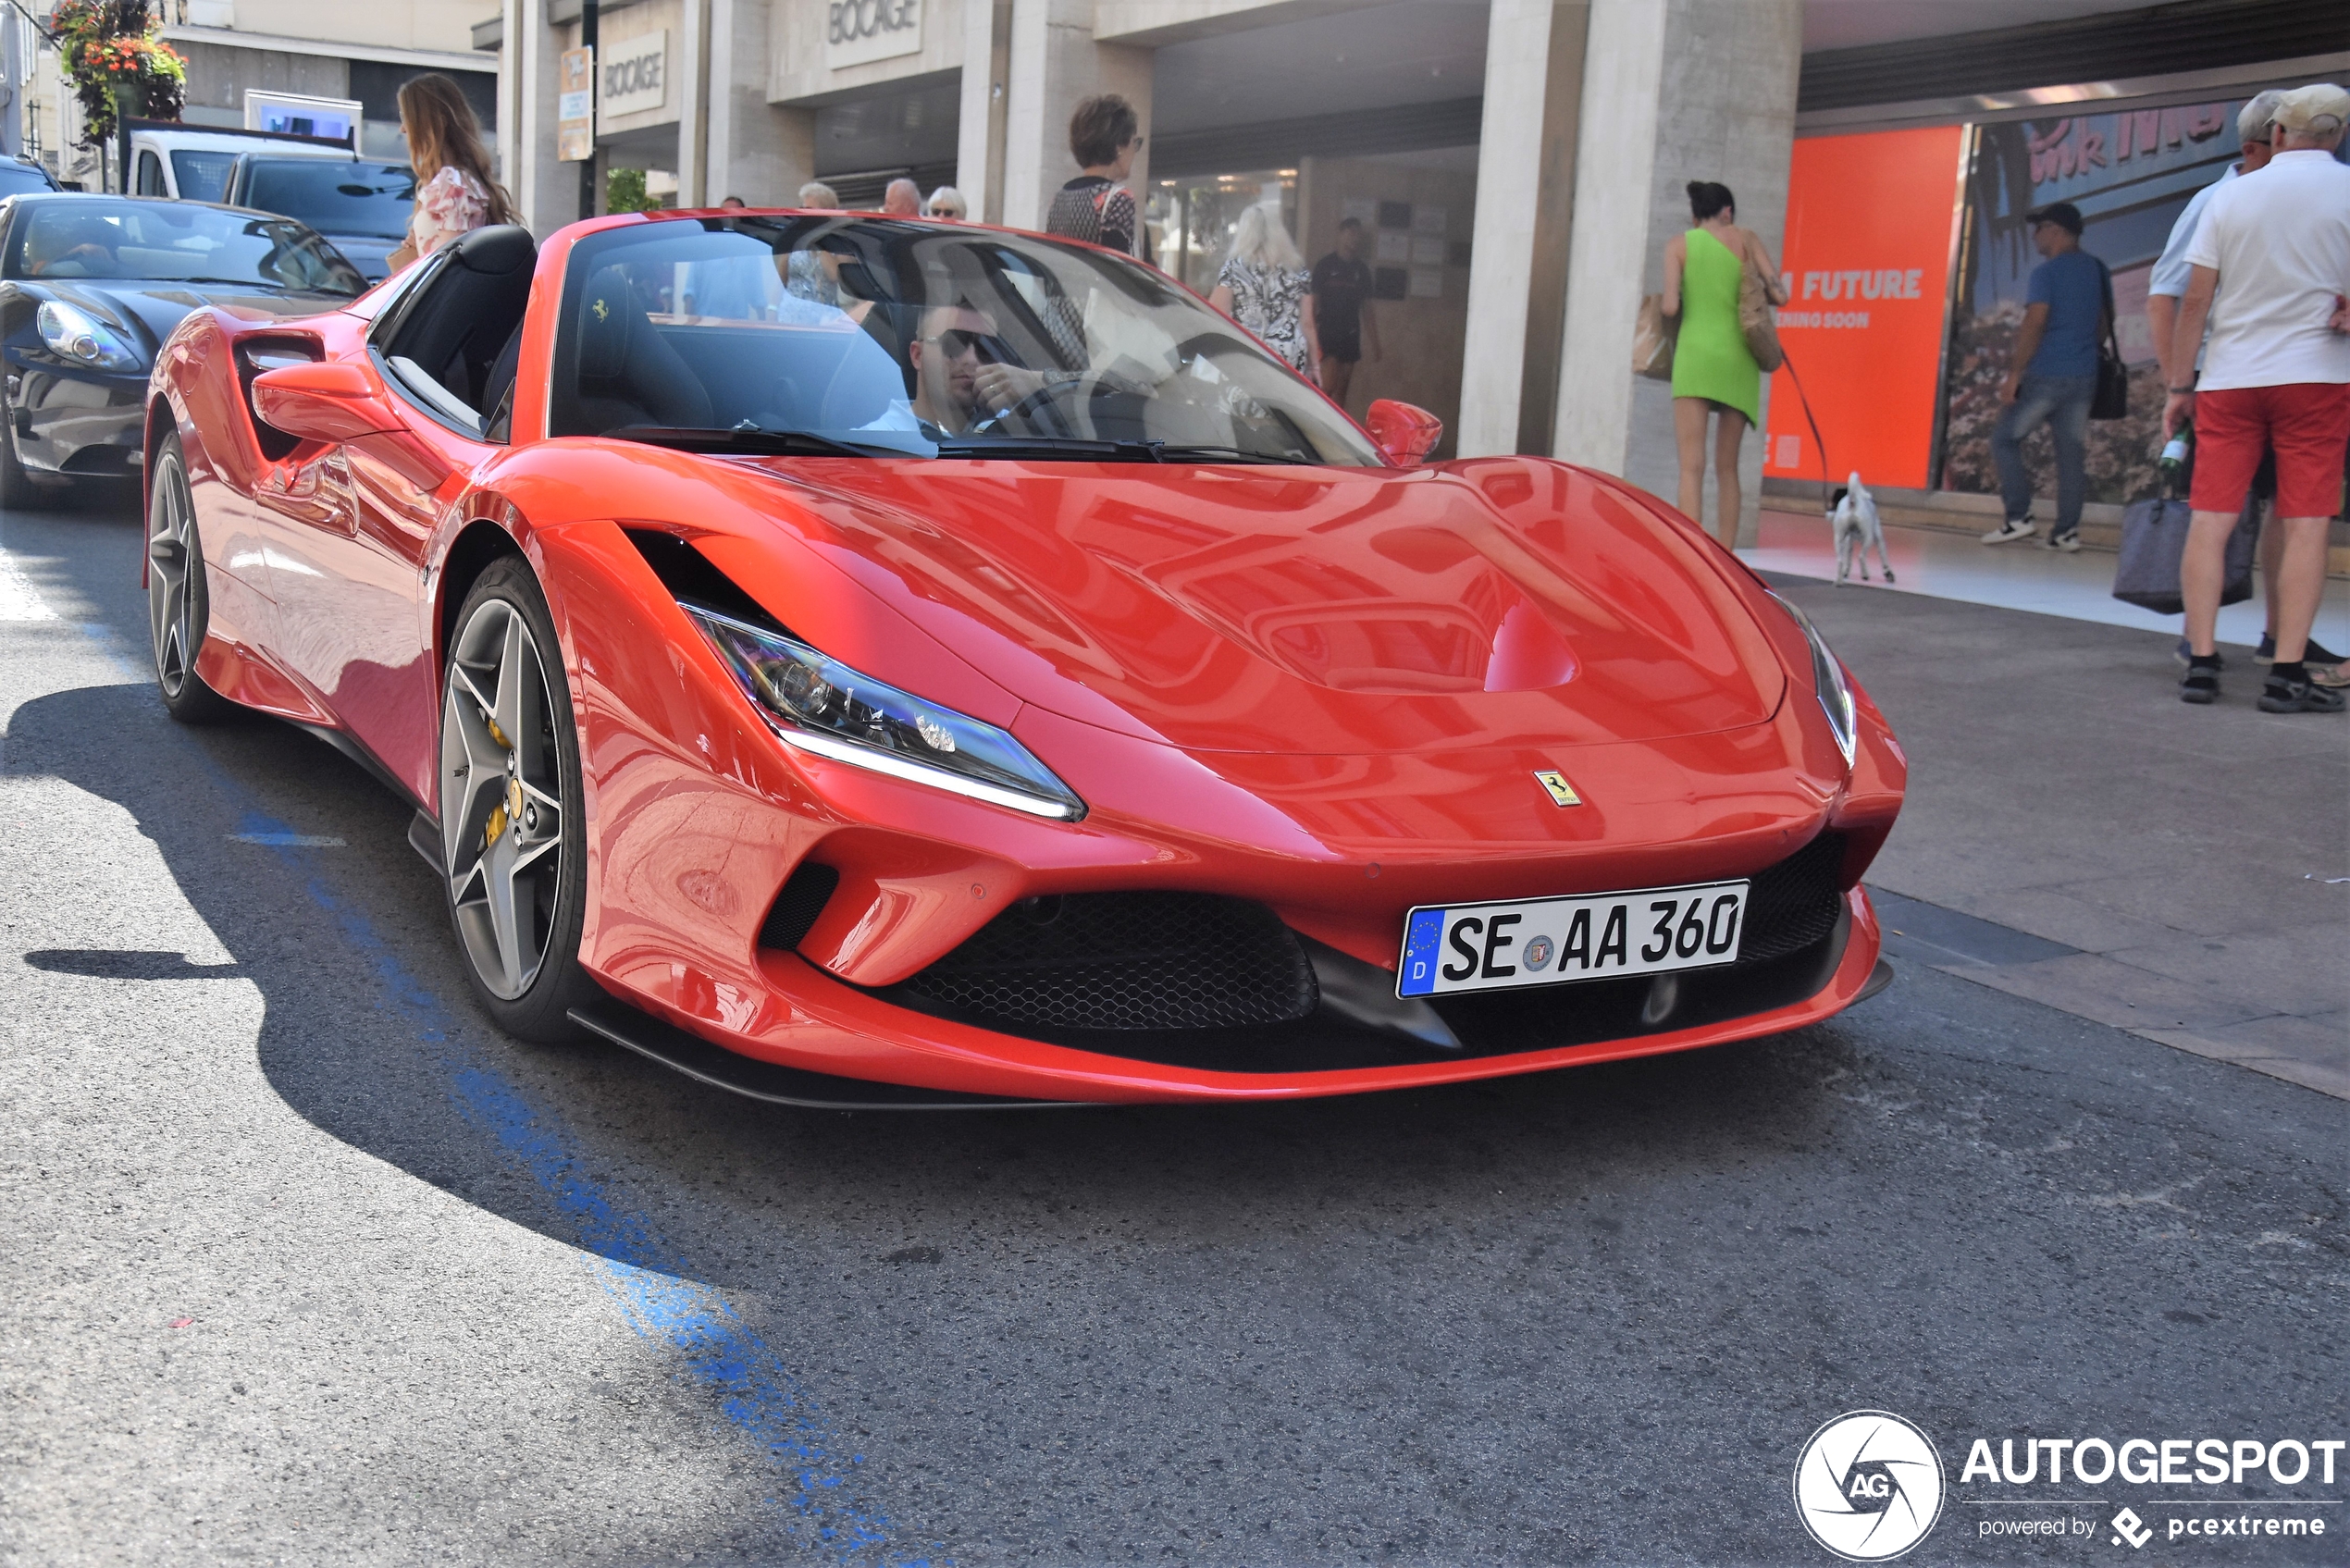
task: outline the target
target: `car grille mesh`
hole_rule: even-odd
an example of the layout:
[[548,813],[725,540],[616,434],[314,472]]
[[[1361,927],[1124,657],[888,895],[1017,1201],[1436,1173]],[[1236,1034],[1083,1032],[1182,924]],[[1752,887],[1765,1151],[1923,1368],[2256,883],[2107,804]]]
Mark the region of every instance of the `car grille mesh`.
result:
[[1135,1031],[1199,1030],[1282,1023],[1312,1013],[1319,998],[1310,966],[1295,936],[1268,908],[1243,900],[1196,893],[1118,892],[1070,895],[1023,900],[897,989],[909,999],[968,1021],[1018,1031],[1033,1029]]
[[1751,877],[1739,953],[1740,963],[1771,959],[1801,950],[1825,939],[1834,931],[1842,903],[1837,883],[1846,846],[1842,834],[1824,832],[1794,855]]

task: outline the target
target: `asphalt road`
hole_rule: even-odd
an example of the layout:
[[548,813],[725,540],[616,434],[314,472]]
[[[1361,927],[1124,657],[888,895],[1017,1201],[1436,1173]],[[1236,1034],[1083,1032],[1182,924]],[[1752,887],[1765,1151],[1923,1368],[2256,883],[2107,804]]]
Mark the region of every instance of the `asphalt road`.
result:
[[472,1009],[430,870],[402,843],[406,811],[324,745],[271,722],[192,732],[167,720],[146,680],[137,525],[107,516],[0,516],[0,1562],[1110,1563],[1824,1563],[1788,1495],[1798,1448],[1827,1418],[1861,1406],[1899,1412],[1935,1436],[1952,1483],[1946,1517],[1907,1561],[2343,1562],[2350,1473],[2326,1485],[2074,1488],[2084,1517],[2183,1499],[2299,1500],[2332,1534],[2183,1549],[1982,1537],[1985,1488],[1957,1475],[1972,1437],[2339,1438],[2345,1432],[2344,1102],[1911,965],[1891,990],[1825,1026],[1756,1044],[1467,1088],[1285,1106],[899,1117],[793,1113],[727,1098],[610,1047],[532,1048],[499,1035]]

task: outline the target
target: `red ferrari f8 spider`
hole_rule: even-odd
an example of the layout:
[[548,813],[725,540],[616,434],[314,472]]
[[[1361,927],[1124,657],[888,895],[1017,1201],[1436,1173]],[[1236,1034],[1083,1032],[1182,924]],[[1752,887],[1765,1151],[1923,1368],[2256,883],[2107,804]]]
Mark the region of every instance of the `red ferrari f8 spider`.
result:
[[1886,975],[1861,875],[1896,820],[1906,766],[1887,725],[1805,619],[1678,514],[1610,476],[1529,457],[1424,463],[1439,427],[1417,409],[1379,402],[1362,429],[1255,340],[1156,270],[1106,251],[1001,229],[831,214],[715,212],[614,216],[534,240],[518,227],[479,229],[340,310],[286,320],[193,310],[160,354],[146,419],[150,606],[162,699],[189,722],[243,705],[313,729],[408,797],[482,1004],[506,1030],[538,1040],[590,1030],[715,1083],[781,1101],[872,1106],[1267,1098],[1348,1093],[1530,1071],[1766,1035],[1831,1016]]

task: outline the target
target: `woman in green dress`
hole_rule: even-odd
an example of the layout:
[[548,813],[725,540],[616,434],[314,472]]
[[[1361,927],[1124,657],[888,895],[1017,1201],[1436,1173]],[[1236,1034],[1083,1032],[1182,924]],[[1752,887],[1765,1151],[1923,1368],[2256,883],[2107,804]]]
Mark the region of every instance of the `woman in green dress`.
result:
[[1709,414],[1719,414],[1713,443],[1717,492],[1716,536],[1726,549],[1736,544],[1742,497],[1737,465],[1746,427],[1759,421],[1761,372],[1745,341],[1738,313],[1741,271],[1749,263],[1760,269],[1772,304],[1785,303],[1776,270],[1758,236],[1737,225],[1733,194],[1722,183],[1691,181],[1687,187],[1697,227],[1667,242],[1664,254],[1664,314],[1680,318],[1674,355],[1672,383],[1679,467],[1678,506],[1701,525]]

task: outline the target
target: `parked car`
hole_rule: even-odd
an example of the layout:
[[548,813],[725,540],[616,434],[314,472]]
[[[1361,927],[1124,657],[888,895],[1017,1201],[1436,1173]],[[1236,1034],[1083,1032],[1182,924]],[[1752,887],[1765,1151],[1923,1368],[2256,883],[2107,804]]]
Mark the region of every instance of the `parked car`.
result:
[[414,172],[408,165],[362,160],[348,164],[304,155],[289,155],[274,151],[238,154],[224,201],[229,205],[291,216],[326,237],[372,283],[389,275],[388,256],[404,240],[414,197]]
[[355,162],[358,154],[349,142],[297,134],[180,125],[134,119],[130,122],[134,191],[136,194],[216,203],[225,201],[239,154],[266,151],[278,155]]
[[292,219],[207,204],[65,192],[15,195],[0,205],[0,361],[5,361],[5,393],[0,395],[0,508],[29,504],[36,488],[55,488],[75,476],[122,477],[142,462],[142,420],[149,375],[163,340],[191,310],[204,305],[248,321],[335,310],[365,290],[360,274],[323,239]]
[[1861,875],[1896,820],[1907,766],[1886,722],[1799,611],[1670,506],[1604,473],[1514,454],[1424,465],[1441,426],[1405,404],[1374,401],[1364,426],[1188,290],[1124,254],[1002,228],[819,213],[681,212],[469,233],[353,303],[295,321],[192,311],[157,364],[147,430],[150,620],[161,699],[184,722],[247,708],[292,720],[369,766],[416,809],[409,835],[442,885],[457,946],[489,1017],[527,1039],[595,1032],[712,1083],[773,1099],[847,1105],[1279,1098],[1429,1085],[1721,1043],[1817,1023],[1890,980]]
[[64,189],[43,166],[34,159],[19,156],[0,159],[0,199],[28,191],[56,191]]

